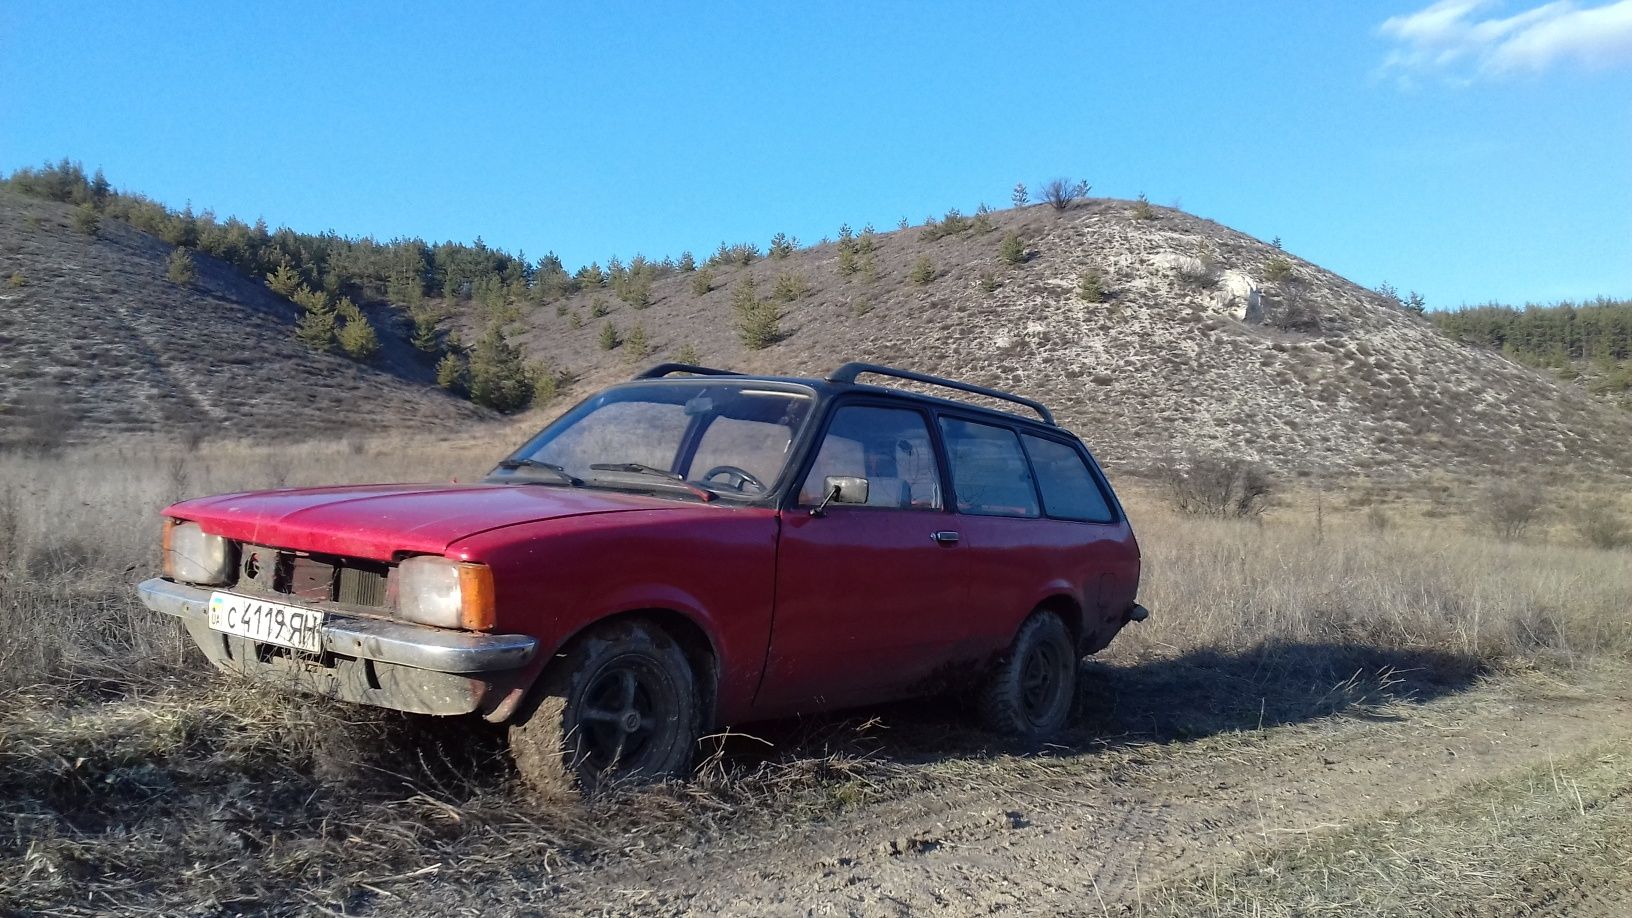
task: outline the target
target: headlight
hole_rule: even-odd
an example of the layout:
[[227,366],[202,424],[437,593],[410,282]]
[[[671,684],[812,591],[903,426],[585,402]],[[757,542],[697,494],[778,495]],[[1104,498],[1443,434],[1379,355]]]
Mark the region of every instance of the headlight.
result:
[[493,625],[493,589],[491,569],[484,565],[431,556],[408,558],[400,563],[392,575],[396,590],[398,616],[406,620],[439,627],[487,630]]
[[219,585],[227,583],[232,572],[232,560],[231,543],[223,537],[205,533],[198,524],[167,519],[164,534],[163,566],[165,575],[173,580],[200,585]]

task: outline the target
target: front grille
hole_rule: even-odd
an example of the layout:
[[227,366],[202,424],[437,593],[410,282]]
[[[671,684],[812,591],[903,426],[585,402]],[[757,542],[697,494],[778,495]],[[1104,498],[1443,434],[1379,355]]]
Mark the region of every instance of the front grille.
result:
[[354,567],[342,567],[339,571],[339,578],[337,600],[345,604],[367,607],[379,607],[386,605],[386,591],[387,577],[384,571],[366,570]]
[[384,563],[322,555],[311,555],[263,546],[244,544],[239,547],[238,577],[235,586],[240,591],[285,598],[292,602],[332,602],[360,608],[381,608],[387,605],[387,589],[390,567]]

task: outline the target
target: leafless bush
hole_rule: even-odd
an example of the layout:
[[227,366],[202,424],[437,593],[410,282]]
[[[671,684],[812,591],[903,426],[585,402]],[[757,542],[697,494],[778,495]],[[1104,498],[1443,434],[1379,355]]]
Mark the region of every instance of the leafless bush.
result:
[[1219,276],[1216,264],[1211,259],[1200,257],[1182,257],[1175,262],[1174,269],[1178,279],[1189,286],[1201,289],[1209,289],[1218,285]]
[[1505,477],[1487,486],[1479,497],[1478,513],[1500,539],[1511,541],[1521,538],[1541,514],[1544,498],[1541,487],[1530,483]]
[[1308,285],[1300,278],[1293,276],[1278,283],[1279,296],[1272,300],[1274,307],[1270,310],[1269,323],[1281,328],[1318,335],[1322,330],[1322,320],[1318,309],[1309,295]]
[[1065,178],[1054,178],[1042,184],[1040,191],[1041,199],[1057,211],[1064,211],[1075,201],[1086,196],[1091,187],[1086,181],[1073,182]]
[[1390,516],[1382,507],[1374,505],[1367,510],[1366,517],[1367,527],[1376,532],[1383,532],[1391,528],[1393,522]]
[[10,579],[21,574],[20,519],[19,508],[15,492],[10,486],[0,488],[0,588]]
[[14,411],[19,419],[12,441],[13,445],[38,453],[52,453],[58,451],[68,442],[77,423],[75,416],[57,392],[35,390],[18,399]]
[[1617,549],[1632,544],[1632,530],[1624,518],[1610,508],[1600,503],[1582,505],[1575,513],[1573,521],[1574,528],[1586,544],[1600,549]]
[[1272,492],[1272,482],[1265,470],[1256,463],[1244,459],[1207,457],[1195,457],[1184,461],[1168,463],[1158,470],[1158,478],[1176,507],[1185,514],[1226,518],[1251,518],[1260,515],[1266,507]]

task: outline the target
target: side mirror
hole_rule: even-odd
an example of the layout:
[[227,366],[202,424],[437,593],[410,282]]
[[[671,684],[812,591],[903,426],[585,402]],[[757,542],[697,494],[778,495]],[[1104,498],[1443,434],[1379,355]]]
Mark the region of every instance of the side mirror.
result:
[[867,504],[870,494],[870,484],[868,479],[861,477],[839,476],[829,476],[824,479],[824,488],[832,502],[843,504]]
[[810,512],[812,516],[822,516],[829,503],[852,504],[867,504],[870,494],[870,487],[868,479],[862,477],[840,476],[829,476],[824,479],[824,489],[825,495],[821,503]]

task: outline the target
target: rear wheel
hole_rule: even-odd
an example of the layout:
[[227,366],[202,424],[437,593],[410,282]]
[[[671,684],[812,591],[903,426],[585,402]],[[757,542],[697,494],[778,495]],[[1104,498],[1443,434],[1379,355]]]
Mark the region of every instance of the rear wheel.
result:
[[699,703],[695,677],[683,651],[667,633],[650,623],[631,619],[595,628],[577,640],[544,672],[531,700],[508,730],[511,752],[521,776],[536,789],[547,792],[590,791],[608,782],[655,780],[682,774],[690,767],[699,733]]
[[1062,620],[1051,612],[1039,611],[1026,620],[1019,629],[1009,652],[994,668],[980,694],[978,708],[981,719],[987,728],[1029,744],[1041,742],[1060,730],[1067,722],[1075,693],[1077,658],[1071,637]]

